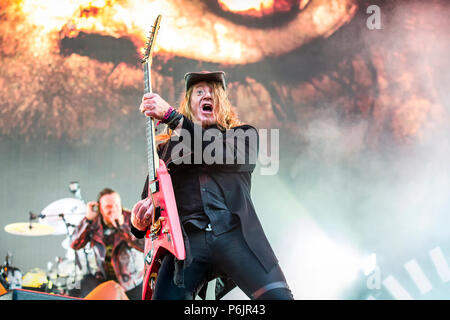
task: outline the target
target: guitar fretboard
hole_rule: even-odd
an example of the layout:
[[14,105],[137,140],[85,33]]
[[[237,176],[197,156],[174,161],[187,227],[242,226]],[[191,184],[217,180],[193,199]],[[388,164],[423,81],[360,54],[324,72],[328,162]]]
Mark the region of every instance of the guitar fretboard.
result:
[[[156,170],[159,165],[159,159],[156,151],[155,136],[155,126],[154,119],[150,117],[146,117],[147,123],[146,131],[147,147],[147,159],[148,163],[149,183],[150,183],[156,179]],[[149,70],[149,65],[147,62],[143,64],[144,78],[144,93],[152,93],[151,80],[151,76]],[[155,188],[154,184],[150,186],[153,193]]]

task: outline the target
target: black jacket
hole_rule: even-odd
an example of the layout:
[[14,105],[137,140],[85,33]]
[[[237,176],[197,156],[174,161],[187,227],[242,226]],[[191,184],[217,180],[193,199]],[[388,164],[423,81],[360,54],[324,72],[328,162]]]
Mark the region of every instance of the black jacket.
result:
[[[214,181],[221,189],[226,206],[231,213],[239,217],[244,237],[249,247],[267,272],[277,265],[278,261],[266,237],[253,205],[251,197],[251,176],[256,164],[259,140],[257,130],[249,125],[244,125],[225,131],[219,131],[215,126],[204,129],[184,117],[182,128],[182,134],[190,134],[190,139],[179,139],[179,141],[171,141],[158,152],[167,165],[172,180],[179,213],[181,220],[195,208],[195,203],[190,203],[188,199],[198,199],[198,197],[188,197],[190,193],[200,192],[200,190],[194,190],[183,182],[198,179],[200,188],[208,188],[208,181]],[[218,163],[209,164],[205,163],[205,159],[200,163],[194,162],[196,153],[208,151],[212,147],[212,143],[223,148],[222,152],[223,158],[222,164]],[[191,163],[178,163],[172,152],[177,145],[185,148],[184,152],[177,154],[178,158]],[[144,200],[148,195],[148,176],[141,196]],[[204,140],[205,134],[213,133],[214,138]]]

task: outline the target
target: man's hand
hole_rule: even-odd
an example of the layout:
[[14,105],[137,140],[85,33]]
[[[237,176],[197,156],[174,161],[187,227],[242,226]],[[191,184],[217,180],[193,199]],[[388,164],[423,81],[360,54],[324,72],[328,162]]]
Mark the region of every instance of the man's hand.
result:
[[99,212],[98,207],[99,204],[95,201],[91,201],[87,203],[87,211],[86,216],[87,220],[92,221],[97,217]]
[[161,120],[169,109],[170,105],[156,93],[147,93],[143,95],[141,104],[139,108],[140,112],[144,113],[146,116]]
[[131,217],[131,222],[133,226],[137,229],[141,231],[146,231],[151,224],[152,223],[153,205],[151,198],[149,198],[142,200],[138,201],[134,206],[132,210]]

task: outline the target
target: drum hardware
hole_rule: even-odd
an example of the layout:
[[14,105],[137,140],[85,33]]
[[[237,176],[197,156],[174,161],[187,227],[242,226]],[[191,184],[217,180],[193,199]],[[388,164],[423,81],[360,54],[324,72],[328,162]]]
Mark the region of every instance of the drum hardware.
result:
[[[92,274],[88,253],[85,247],[83,249],[85,265],[81,263],[79,252],[70,248],[73,232],[70,232],[69,228],[71,227],[75,228],[85,216],[87,208],[85,202],[82,198],[80,185],[78,181],[73,181],[69,183],[69,191],[74,195],[76,199],[62,199],[46,207],[45,212],[50,213],[54,216],[56,215],[56,203],[58,203],[61,210],[58,216],[65,226],[66,239],[61,243],[67,252],[66,256],[67,260],[58,260],[58,268],[65,267],[67,272],[68,277],[66,279],[66,288],[70,290],[73,289],[80,289],[80,283],[83,276]],[[61,224],[58,229],[60,234],[62,234]]]
[[69,183],[69,188],[70,192],[74,194],[75,197],[80,200],[83,200],[81,194],[81,190],[80,185],[78,181],[73,181]]
[[80,259],[79,255],[81,252],[71,249],[72,236],[76,227],[86,215],[87,208],[84,200],[82,199],[80,186],[78,182],[74,181],[69,184],[69,189],[76,198],[65,198],[57,200],[49,204],[39,213],[29,212],[28,217],[28,222],[13,223],[4,227],[5,231],[11,234],[23,236],[66,235],[66,239],[61,243],[66,251],[66,258],[57,257],[54,262],[48,262],[46,272],[38,268],[33,268],[23,276],[21,272],[18,268],[12,267],[10,262],[11,254],[8,252],[7,258],[5,264],[0,267],[0,279],[5,288],[9,289],[26,287],[28,289],[61,294],[70,294],[70,290],[75,289],[80,289],[81,279],[86,275],[92,275],[91,266],[96,266],[97,262],[94,257],[90,254],[92,249],[87,248],[83,248],[84,258]]
[[[71,290],[75,288],[79,287],[78,276],[77,267],[81,270],[83,269],[80,260],[79,256],[77,251],[70,248],[70,244],[68,250],[73,250],[74,255],[73,268],[72,267],[73,274],[73,278],[69,277],[69,272],[67,275],[66,282],[66,286],[68,290]],[[69,243],[72,243],[72,234],[69,229],[71,227],[77,227],[72,224],[68,222],[65,218],[64,214],[60,214],[61,219],[64,223],[66,226],[66,232],[67,238],[69,241]],[[58,265],[62,262],[62,258],[61,260],[58,260]],[[72,280],[73,281],[68,281],[68,280]]]
[[30,224],[32,220],[35,220],[39,218],[43,218],[46,216],[42,214],[36,214],[31,211],[29,213],[29,218]]
[[[80,183],[77,181],[71,181],[69,184],[69,189],[71,193],[73,193],[74,196],[81,201],[85,202],[84,201],[81,195],[81,190]],[[83,248],[83,251],[85,258],[87,270],[88,275],[92,275],[92,272],[90,268],[88,256],[86,249],[87,248]]]
[[[57,288],[61,291],[68,289],[70,282],[69,278],[70,276],[76,268],[74,261],[68,260],[61,257],[57,257],[55,258],[56,264],[56,281],[55,283]],[[76,279],[76,277],[74,277],[74,282]]]
[[39,221],[40,223],[53,226],[55,229],[54,235],[65,235],[67,232],[67,226],[73,227],[77,226],[80,222],[85,216],[86,212],[86,204],[81,200],[74,198],[64,198],[53,202],[48,205],[42,210],[40,215],[38,215]]
[[[70,243],[72,242],[72,234],[69,230],[69,227],[77,227],[67,222],[64,216],[64,214],[60,214],[60,216],[62,220],[66,226],[66,230],[68,239],[69,239]],[[82,268],[79,257],[77,252],[75,250],[75,263],[81,270]],[[76,268],[75,269],[76,271]]]
[[22,286],[22,274],[20,270],[20,269],[13,267],[2,267],[2,278],[5,280],[2,282],[6,283],[6,286],[8,290],[10,290],[23,287]]
[[76,281],[79,277],[77,268],[83,270],[78,252],[70,248],[70,244],[72,241],[72,237],[73,231],[85,216],[86,212],[86,204],[81,198],[81,192],[78,182],[71,182],[69,185],[69,189],[77,198],[65,198],[53,202],[43,209],[41,214],[39,216],[41,224],[42,223],[54,226],[55,230],[54,235],[66,235],[69,243],[67,245],[67,254],[73,253],[74,257],[73,262],[73,266],[71,269],[71,277],[66,278],[67,286],[77,285]]
[[4,265],[1,266],[0,273],[0,278],[2,285],[6,288],[4,289],[10,290],[20,288],[22,287],[22,275],[21,270],[17,268],[12,266],[12,254],[8,251],[6,256],[5,259]]

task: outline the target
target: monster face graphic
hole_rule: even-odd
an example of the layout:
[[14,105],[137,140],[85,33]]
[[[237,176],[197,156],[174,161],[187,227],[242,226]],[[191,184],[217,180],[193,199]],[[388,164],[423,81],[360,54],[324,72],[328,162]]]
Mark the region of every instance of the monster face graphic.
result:
[[[10,0],[2,3],[2,41],[0,56],[3,65],[0,73],[2,105],[1,134],[27,138],[61,138],[87,142],[92,136],[115,137],[117,130],[136,120],[135,106],[142,91],[139,51],[144,45],[145,33],[154,17],[161,12],[166,16],[156,51],[154,79],[155,91],[165,95],[176,104],[182,91],[182,74],[193,69],[223,68],[229,76],[233,102],[243,119],[263,127],[282,127],[295,135],[299,134],[310,119],[318,116],[318,109],[332,108],[346,119],[357,117],[369,121],[364,143],[377,144],[385,129],[397,141],[415,138],[428,126],[432,126],[445,114],[437,101],[436,90],[428,90],[426,83],[433,79],[436,66],[430,61],[419,82],[414,77],[414,71],[409,68],[421,46],[419,42],[404,38],[405,44],[392,48],[377,35],[365,29],[365,2],[353,0],[329,1],[320,0],[246,1],[138,1],[81,1],[68,0],[60,1]],[[423,44],[426,35],[445,21],[431,21],[417,9],[418,15],[406,21],[397,32],[406,34],[417,33]],[[439,10],[440,2],[435,2],[428,10]],[[384,27],[389,29],[389,21],[385,21]]]
[[[222,70],[226,71],[229,97],[241,120],[257,127],[280,129],[280,174],[296,198],[329,230],[342,225],[340,232],[359,237],[369,245],[379,246],[389,252],[391,239],[396,239],[405,220],[425,228],[424,216],[437,218],[447,202],[442,192],[449,187],[450,173],[441,170],[447,160],[448,145],[433,147],[448,140],[450,64],[447,57],[450,50],[448,4],[445,0],[417,1],[311,0],[195,0],[191,1],[173,0],[5,0],[0,4],[0,139],[36,142],[48,141],[93,148],[100,144],[135,150],[140,142],[143,147],[144,124],[138,108],[143,91],[143,77],[140,60],[147,32],[158,13],[164,16],[152,62],[152,89],[176,107],[181,100],[184,88],[183,75],[187,72],[203,70]],[[381,29],[371,30],[367,27],[369,5],[378,5],[381,9]],[[369,225],[388,238],[384,243],[363,230]],[[436,161],[426,161],[433,153]],[[417,146],[424,147],[419,156]]]

